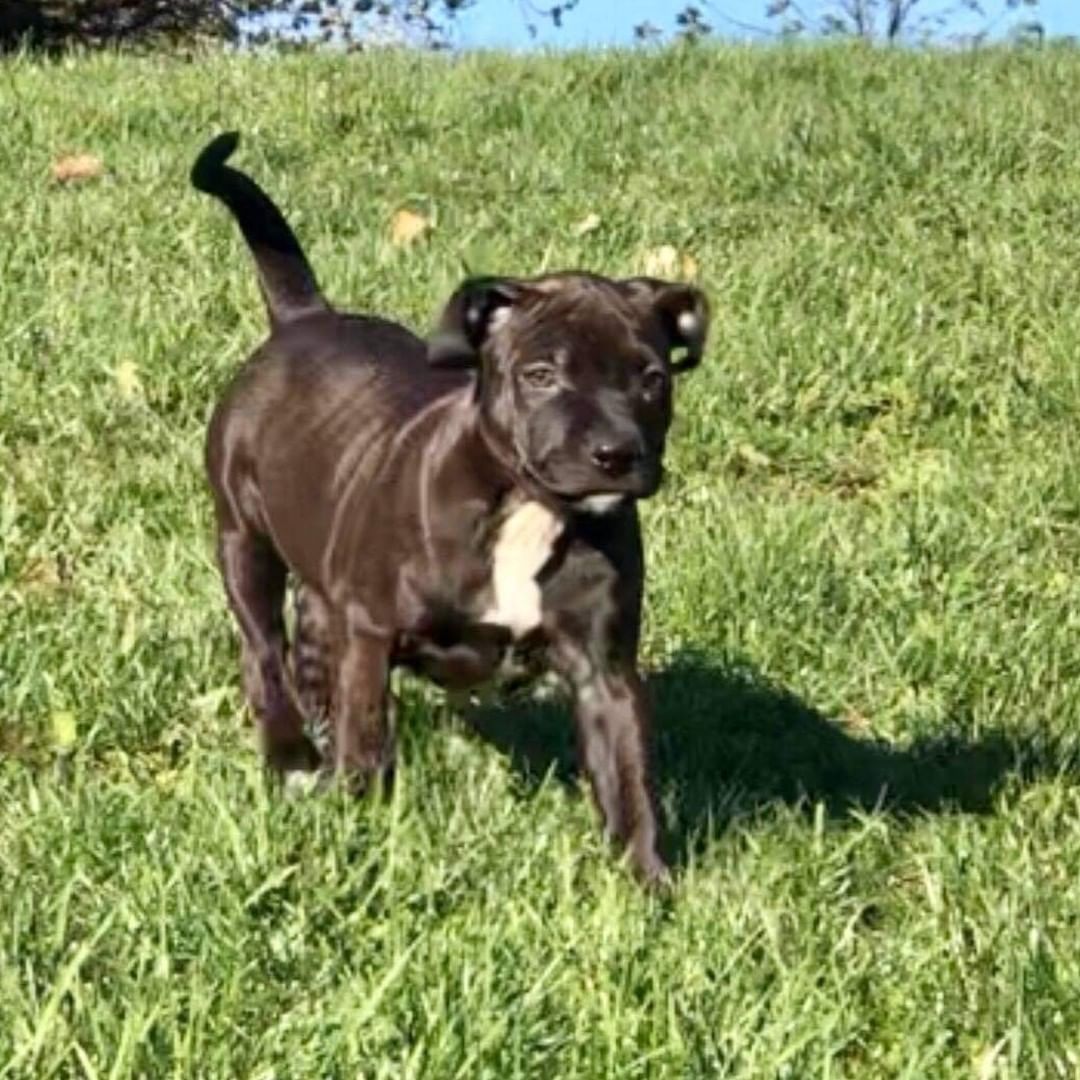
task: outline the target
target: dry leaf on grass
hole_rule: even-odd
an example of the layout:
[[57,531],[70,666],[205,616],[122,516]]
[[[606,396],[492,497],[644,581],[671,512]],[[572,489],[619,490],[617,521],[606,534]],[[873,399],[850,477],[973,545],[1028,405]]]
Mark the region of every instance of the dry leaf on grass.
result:
[[674,246],[666,244],[645,253],[642,260],[643,272],[649,277],[667,278],[680,277],[684,279],[692,279],[697,276],[698,263],[691,255],[679,252]]
[[601,224],[601,218],[595,213],[589,213],[585,218],[573,225],[571,230],[574,236],[580,237],[592,232],[599,228]]
[[749,472],[769,470],[773,467],[773,462],[770,456],[748,443],[743,443],[736,446],[729,455],[729,464],[738,476]]
[[105,170],[102,161],[94,155],[83,153],[61,156],[52,164],[52,176],[57,183],[64,183],[98,178],[103,175]]
[[846,729],[858,733],[868,733],[871,729],[871,722],[866,716],[856,709],[849,709],[839,717],[840,724]]
[[392,216],[390,228],[392,243],[398,247],[406,246],[425,236],[433,227],[431,220],[423,215],[408,209],[400,209]]
[[60,589],[63,584],[62,569],[56,560],[48,556],[31,559],[25,564],[20,573],[17,580],[22,589],[29,593],[53,593]]
[[136,364],[132,361],[126,360],[119,363],[113,372],[120,397],[127,401],[133,400],[141,396],[143,388]]
[[691,255],[685,253],[681,256],[680,263],[681,276],[687,280],[692,280],[696,278],[698,273],[698,264],[695,258]]
[[50,727],[53,744],[56,749],[64,752],[69,751],[73,748],[77,740],[77,721],[73,712],[66,710],[61,710],[53,713],[50,718]]
[[[991,1046],[986,1047],[974,1057],[972,1062],[974,1075],[977,1080],[992,1080],[999,1072],[999,1061],[1008,1043],[1008,1038],[1003,1038],[998,1042]],[[1001,1065],[1006,1063],[1002,1060]]]

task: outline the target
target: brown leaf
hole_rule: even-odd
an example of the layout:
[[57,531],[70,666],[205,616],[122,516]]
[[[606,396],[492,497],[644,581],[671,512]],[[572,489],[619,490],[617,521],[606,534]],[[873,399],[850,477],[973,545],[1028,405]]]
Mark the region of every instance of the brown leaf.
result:
[[751,472],[770,470],[774,464],[770,456],[748,443],[743,443],[736,446],[730,453],[729,458],[731,466],[738,476]]
[[571,231],[575,236],[580,237],[594,231],[600,227],[601,223],[601,218],[595,213],[589,213],[586,217],[572,226]]
[[420,239],[433,229],[433,224],[430,219],[423,215],[411,210],[403,208],[396,211],[391,218],[390,230],[392,243],[397,247],[403,247],[411,244]]
[[114,370],[114,375],[119,395],[126,401],[134,400],[141,396],[143,388],[136,364],[130,360],[124,360],[119,363]]
[[54,747],[63,752],[68,752],[74,747],[78,737],[78,725],[76,715],[71,710],[60,710],[52,713],[50,720],[50,726]]
[[96,156],[84,153],[61,156],[52,164],[52,174],[55,181],[63,183],[99,178],[105,171],[102,161]]
[[981,1051],[974,1056],[972,1061],[973,1073],[977,1080],[992,1080],[999,1072],[999,1061],[1008,1041],[1007,1037],[992,1045],[984,1047]]
[[18,581],[23,590],[29,593],[53,593],[60,589],[63,583],[62,569],[55,559],[46,556],[32,559],[26,563],[19,574]]
[[643,271],[647,276],[662,278],[680,278],[690,280],[696,278],[698,271],[698,264],[695,258],[687,253],[681,253],[672,245],[666,244],[644,253],[641,264]]
[[871,723],[868,717],[856,709],[850,707],[840,718],[840,723],[847,729],[857,733],[865,733],[871,731]]
[[678,268],[678,253],[672,245],[666,244],[645,253],[642,263],[643,271],[647,276],[661,278],[674,276]]

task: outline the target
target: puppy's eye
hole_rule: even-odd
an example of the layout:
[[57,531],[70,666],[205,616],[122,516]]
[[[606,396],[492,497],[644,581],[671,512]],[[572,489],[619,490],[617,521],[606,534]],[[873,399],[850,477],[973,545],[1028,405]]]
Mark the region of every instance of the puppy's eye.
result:
[[556,375],[554,367],[549,364],[534,364],[523,369],[522,378],[530,387],[540,389],[549,388],[555,385]]
[[647,398],[655,399],[661,396],[666,386],[667,381],[666,376],[660,369],[654,369],[646,371],[642,377],[642,391]]

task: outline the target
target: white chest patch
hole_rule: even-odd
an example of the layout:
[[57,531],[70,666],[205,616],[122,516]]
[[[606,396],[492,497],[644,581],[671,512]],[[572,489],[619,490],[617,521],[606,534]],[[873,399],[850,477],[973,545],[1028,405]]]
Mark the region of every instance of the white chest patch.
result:
[[528,501],[516,508],[501,526],[492,552],[492,604],[481,617],[482,621],[506,627],[518,639],[541,625],[541,591],[536,576],[551,556],[555,545],[563,529],[563,520],[538,502]]

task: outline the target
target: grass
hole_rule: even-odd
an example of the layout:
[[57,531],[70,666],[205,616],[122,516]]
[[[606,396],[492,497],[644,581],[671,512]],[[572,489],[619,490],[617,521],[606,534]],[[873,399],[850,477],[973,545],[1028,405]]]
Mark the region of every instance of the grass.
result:
[[[1076,749],[1080,680],[1080,473],[1077,462],[1080,355],[1080,53],[1068,49],[967,54],[712,48],[629,56],[116,59],[6,62],[0,72],[0,815],[0,1077],[167,1077],[1071,1077],[1080,1075],[1080,798]],[[212,561],[200,442],[215,394],[265,330],[251,266],[227,215],[186,185],[191,157],[210,134],[235,125],[247,134],[239,158],[288,209],[331,296],[423,327],[465,269],[524,273],[572,265],[630,275],[662,244],[694,257],[716,313],[706,364],[682,384],[668,487],[646,510],[650,569],[645,649],[659,708],[662,799],[680,884],[670,903],[643,897],[607,856],[573,770],[566,714],[540,702],[486,708],[469,727],[442,722],[436,694],[408,683],[398,789],[390,802],[278,801],[265,790],[239,693],[235,640]],[[107,174],[79,185],[50,182],[49,163],[79,150],[100,155]],[[401,206],[432,217],[428,240],[396,249],[388,222]]]

